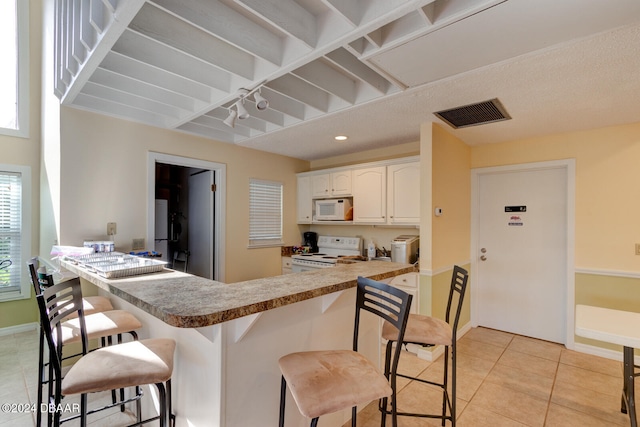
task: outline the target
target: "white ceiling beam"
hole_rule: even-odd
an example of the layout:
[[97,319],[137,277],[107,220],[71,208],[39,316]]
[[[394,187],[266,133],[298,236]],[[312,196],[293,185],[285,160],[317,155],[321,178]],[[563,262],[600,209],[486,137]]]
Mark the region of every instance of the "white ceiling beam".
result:
[[280,37],[255,23],[239,13],[218,1],[206,0],[183,0],[179,1],[169,0],[153,0],[154,3],[210,33],[231,44],[271,63],[277,65],[281,65],[283,54],[283,41]]
[[251,130],[243,126],[238,126],[231,128],[222,122],[228,117],[228,113],[222,118],[214,118],[209,115],[205,115],[198,117],[189,123],[193,123],[210,128],[229,133],[233,133],[242,135],[246,137],[251,137]]
[[157,102],[146,97],[136,95],[119,90],[96,84],[90,81],[86,83],[81,93],[114,102],[127,105],[132,107],[151,112],[176,119],[181,115],[180,109],[174,106]]
[[378,90],[381,94],[386,94],[389,89],[390,84],[389,81],[354,57],[353,55],[343,48],[339,48],[327,54],[326,58],[330,60],[347,71],[360,80]]
[[248,79],[252,81],[254,73],[254,60],[253,56],[162,10],[147,3],[142,9],[141,13],[134,18],[129,27],[134,30],[158,41],[166,45],[182,51],[220,68]]
[[245,101],[245,107],[249,113],[251,117],[265,121],[271,123],[280,127],[284,127],[284,117],[282,113],[278,111],[271,108],[266,108],[268,109],[262,111],[257,109],[254,102],[249,101]]
[[74,106],[98,112],[109,116],[116,117],[143,123],[149,125],[160,127],[166,127],[165,117],[151,112],[133,108],[127,105],[121,104],[79,93],[74,102]]
[[355,103],[357,86],[355,81],[325,63],[321,58],[292,71],[292,74],[306,81],[311,84],[328,92],[352,104]]
[[173,105],[184,110],[193,111],[196,103],[193,98],[153,85],[103,69],[98,69],[91,77],[90,82],[91,82],[140,96],[145,96],[150,99],[170,105]]
[[[145,0],[128,0],[118,3],[116,11],[117,19],[111,19],[107,28],[102,31],[95,48],[82,65],[80,70],[73,80],[67,86],[67,90],[60,100],[65,105],[73,103],[76,96],[80,93],[83,86],[98,67],[122,33],[128,24],[139,11]],[[104,9],[104,5],[98,0],[92,0],[91,6],[91,10],[96,9],[93,5],[97,5]]]
[[229,73],[208,63],[162,44],[154,40],[128,29],[113,47],[113,51],[123,55],[195,81],[227,93],[231,91],[231,77]]
[[91,0],[82,0],[80,6],[80,39],[83,44],[88,51],[92,51],[94,49],[96,42],[96,36],[94,27],[91,25],[90,10],[90,6]]
[[246,139],[246,138],[234,134],[232,128],[229,128],[229,132],[212,128],[195,123],[190,122],[182,125],[176,128],[177,130],[181,130],[188,133],[228,143],[234,143]]
[[72,40],[72,54],[75,59],[78,63],[82,63],[85,61],[87,52],[85,47],[81,40],[81,33],[82,35],[81,26],[82,13],[81,10],[81,0],[73,0],[74,5],[73,10],[73,19],[72,23],[73,27],[71,42]]
[[113,52],[106,57],[101,65],[101,68],[117,73],[128,76],[137,80],[176,92],[206,102],[210,102],[211,98],[211,90],[206,86],[177,75],[158,69],[146,64],[121,55],[117,53]]
[[267,86],[271,89],[282,94],[290,97],[323,112],[328,112],[329,98],[328,93],[292,75],[286,75],[267,83]]
[[317,41],[317,27],[315,15],[313,15],[293,0],[234,0],[239,4],[261,17],[291,36],[302,41],[310,47],[315,48]]
[[304,120],[305,116],[305,105],[298,101],[274,91],[265,86],[261,89],[261,93],[269,102],[269,108],[281,112],[286,115],[293,117],[299,120]]
[[327,4],[331,9],[338,13],[342,15],[347,19],[354,25],[356,26],[360,24],[362,13],[357,0],[323,0],[323,3]]

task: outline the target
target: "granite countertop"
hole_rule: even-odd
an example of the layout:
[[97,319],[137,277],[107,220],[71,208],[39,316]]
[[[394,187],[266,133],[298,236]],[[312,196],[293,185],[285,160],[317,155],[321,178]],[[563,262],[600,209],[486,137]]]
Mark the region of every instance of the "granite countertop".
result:
[[377,280],[382,280],[403,274],[417,271],[413,265],[380,261],[359,262],[351,264],[341,264],[335,267],[227,284],[168,269],[156,273],[115,279],[105,279],[78,266],[61,260],[61,266],[84,279],[143,310],[170,325],[182,328],[192,328],[208,326],[335,292],[351,288],[356,286],[358,275]]

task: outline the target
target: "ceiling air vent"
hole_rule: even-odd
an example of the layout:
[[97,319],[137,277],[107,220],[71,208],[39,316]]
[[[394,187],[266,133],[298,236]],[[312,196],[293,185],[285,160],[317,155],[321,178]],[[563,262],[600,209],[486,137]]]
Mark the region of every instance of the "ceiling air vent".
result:
[[460,128],[484,124],[511,119],[511,118],[497,98],[491,100],[459,107],[434,113],[437,116],[454,128]]

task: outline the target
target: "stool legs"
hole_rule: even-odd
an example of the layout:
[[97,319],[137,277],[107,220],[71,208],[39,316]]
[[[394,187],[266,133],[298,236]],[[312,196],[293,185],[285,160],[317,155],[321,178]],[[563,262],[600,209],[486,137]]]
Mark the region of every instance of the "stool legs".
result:
[[635,390],[634,381],[635,377],[634,354],[634,349],[630,347],[624,347],[623,351],[624,365],[624,381],[622,399],[622,405],[621,412],[626,413],[629,415],[631,427],[637,427],[637,422],[635,406]]
[[[441,414],[430,414],[403,412],[395,412],[399,416],[405,416],[440,419],[442,420],[441,426],[445,426],[446,420],[450,420],[452,427],[456,425],[456,358],[455,344],[449,346],[445,346],[443,357],[444,365],[444,373],[442,383],[438,383],[397,373],[394,375],[401,377],[442,388],[443,397]],[[393,392],[391,399],[391,409],[387,408],[387,398],[381,399],[379,406],[382,416],[381,426],[385,427],[386,423],[386,415],[391,414],[397,410],[397,398],[395,381],[391,381]],[[387,341],[384,373],[387,378],[390,378],[390,358],[393,342]],[[448,392],[449,356],[449,352],[451,352],[451,393]]]

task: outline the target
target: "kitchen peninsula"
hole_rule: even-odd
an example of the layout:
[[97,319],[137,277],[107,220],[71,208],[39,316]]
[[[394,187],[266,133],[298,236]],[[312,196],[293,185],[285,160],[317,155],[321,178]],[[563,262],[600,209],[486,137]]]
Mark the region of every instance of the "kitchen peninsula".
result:
[[[381,281],[416,270],[412,265],[375,261],[346,264],[326,269],[226,284],[166,269],[159,273],[108,280],[66,261],[62,261],[62,266],[98,288],[100,294],[110,296],[115,307],[128,310],[137,316],[144,326],[140,337],[170,337],[178,342],[173,377],[173,411],[176,416],[176,426],[218,426],[223,427],[277,425],[280,377],[277,361],[282,355],[297,351],[351,347],[355,298],[355,286],[358,275]],[[371,317],[361,333],[361,350],[374,362],[380,362],[379,323]],[[291,402],[287,408],[287,426],[301,426],[307,423]],[[350,417],[350,411],[323,417],[323,426],[342,426]]]

